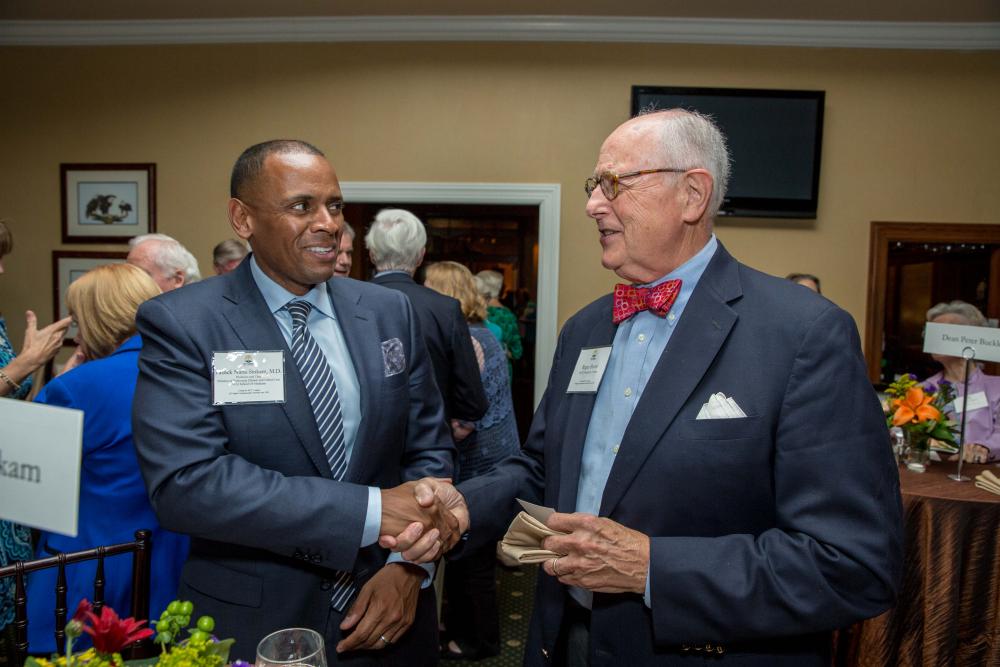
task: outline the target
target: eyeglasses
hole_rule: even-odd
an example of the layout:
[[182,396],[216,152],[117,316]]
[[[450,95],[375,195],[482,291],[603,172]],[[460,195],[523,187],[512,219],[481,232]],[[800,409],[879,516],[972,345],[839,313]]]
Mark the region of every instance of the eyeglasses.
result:
[[684,173],[690,170],[685,169],[670,168],[663,168],[659,169],[652,169],[642,170],[621,174],[617,174],[610,172],[604,172],[595,177],[587,178],[585,182],[585,191],[589,199],[593,192],[599,185],[606,199],[610,201],[615,199],[620,193],[619,186],[621,179],[629,178],[642,175],[665,172],[680,173]]

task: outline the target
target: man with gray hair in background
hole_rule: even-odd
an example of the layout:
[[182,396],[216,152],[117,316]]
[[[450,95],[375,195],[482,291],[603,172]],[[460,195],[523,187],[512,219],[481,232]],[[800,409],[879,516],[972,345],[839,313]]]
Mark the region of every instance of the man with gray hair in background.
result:
[[197,261],[193,255],[177,240],[165,234],[154,233],[137,236],[129,241],[130,250],[126,262],[142,269],[149,274],[164,293],[200,280],[201,276]]
[[233,271],[247,255],[249,250],[246,244],[241,241],[234,239],[226,239],[214,246],[213,253],[213,265],[216,275],[222,275]]
[[334,277],[349,277],[352,269],[355,234],[353,227],[345,220],[343,224],[343,228],[339,243],[338,251],[334,267]]
[[378,213],[365,238],[365,243],[377,272],[372,283],[402,292],[408,297],[417,315],[430,356],[437,384],[444,400],[446,417],[457,441],[469,434],[473,422],[481,418],[488,408],[488,401],[482,383],[469,330],[458,301],[416,283],[412,276],[423,261],[427,239],[423,223],[411,212],[400,209],[384,209]]

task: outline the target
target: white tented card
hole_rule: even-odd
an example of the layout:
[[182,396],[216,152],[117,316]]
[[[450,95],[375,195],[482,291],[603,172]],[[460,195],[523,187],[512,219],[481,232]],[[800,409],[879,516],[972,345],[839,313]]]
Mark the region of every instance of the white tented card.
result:
[[568,393],[596,393],[599,387],[610,357],[612,346],[603,346],[605,347],[582,348],[566,391]]
[[82,447],[83,411],[0,398],[0,426],[3,436],[0,440],[0,518],[24,525],[73,537],[77,535]]
[[285,403],[284,366],[284,356],[281,350],[271,351],[229,351],[213,353],[213,405],[251,404],[266,403]]
[[[967,408],[970,412],[976,410],[987,407],[989,404],[986,395],[984,391],[969,394],[967,401]],[[954,399],[952,406],[955,413],[961,414],[963,410],[963,397],[958,397]]]
[[923,351],[927,353],[934,353],[962,358],[973,358],[980,361],[991,361],[1000,362],[1000,329],[993,328],[928,322],[925,326],[924,344]]

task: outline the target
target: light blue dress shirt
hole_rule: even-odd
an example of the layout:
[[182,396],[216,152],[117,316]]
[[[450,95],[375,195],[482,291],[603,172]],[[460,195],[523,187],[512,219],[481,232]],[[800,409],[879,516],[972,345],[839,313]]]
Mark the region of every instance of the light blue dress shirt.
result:
[[[343,333],[338,323],[326,283],[315,285],[307,294],[300,296],[293,294],[266,275],[251,255],[251,271],[253,278],[289,347],[291,346],[292,326],[291,316],[286,307],[291,300],[303,300],[312,304],[307,323],[310,332],[326,356],[336,381],[343,421],[347,461],[351,459],[361,418],[360,399],[360,386]],[[365,524],[360,546],[364,547],[372,544],[378,539],[381,519],[381,496],[378,487],[368,487],[368,501]]]
[[[583,448],[576,511],[598,515],[606,484],[628,423],[649,379],[682,315],[688,301],[718,246],[714,233],[704,247],[693,257],[671,273],[642,287],[653,286],[672,279],[682,279],[681,290],[667,315],[663,318],[644,310],[619,324],[613,341],[611,355],[599,388]],[[592,607],[592,591],[574,587],[569,590],[576,601],[588,609]],[[647,575],[645,601],[650,606],[650,583]]]

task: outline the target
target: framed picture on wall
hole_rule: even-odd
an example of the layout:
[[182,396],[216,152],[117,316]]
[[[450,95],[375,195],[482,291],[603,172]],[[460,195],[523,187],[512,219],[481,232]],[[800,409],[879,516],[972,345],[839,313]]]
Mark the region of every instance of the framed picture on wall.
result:
[[[53,285],[54,292],[53,311],[54,320],[58,320],[68,316],[69,312],[66,304],[65,295],[70,284],[89,270],[101,265],[124,262],[127,256],[127,252],[69,251],[52,251]],[[73,340],[77,334],[77,329],[74,324],[67,332],[63,345],[73,345]]]
[[60,167],[61,189],[62,243],[125,243],[134,236],[155,232],[155,163],[117,164],[72,164],[62,163]]

